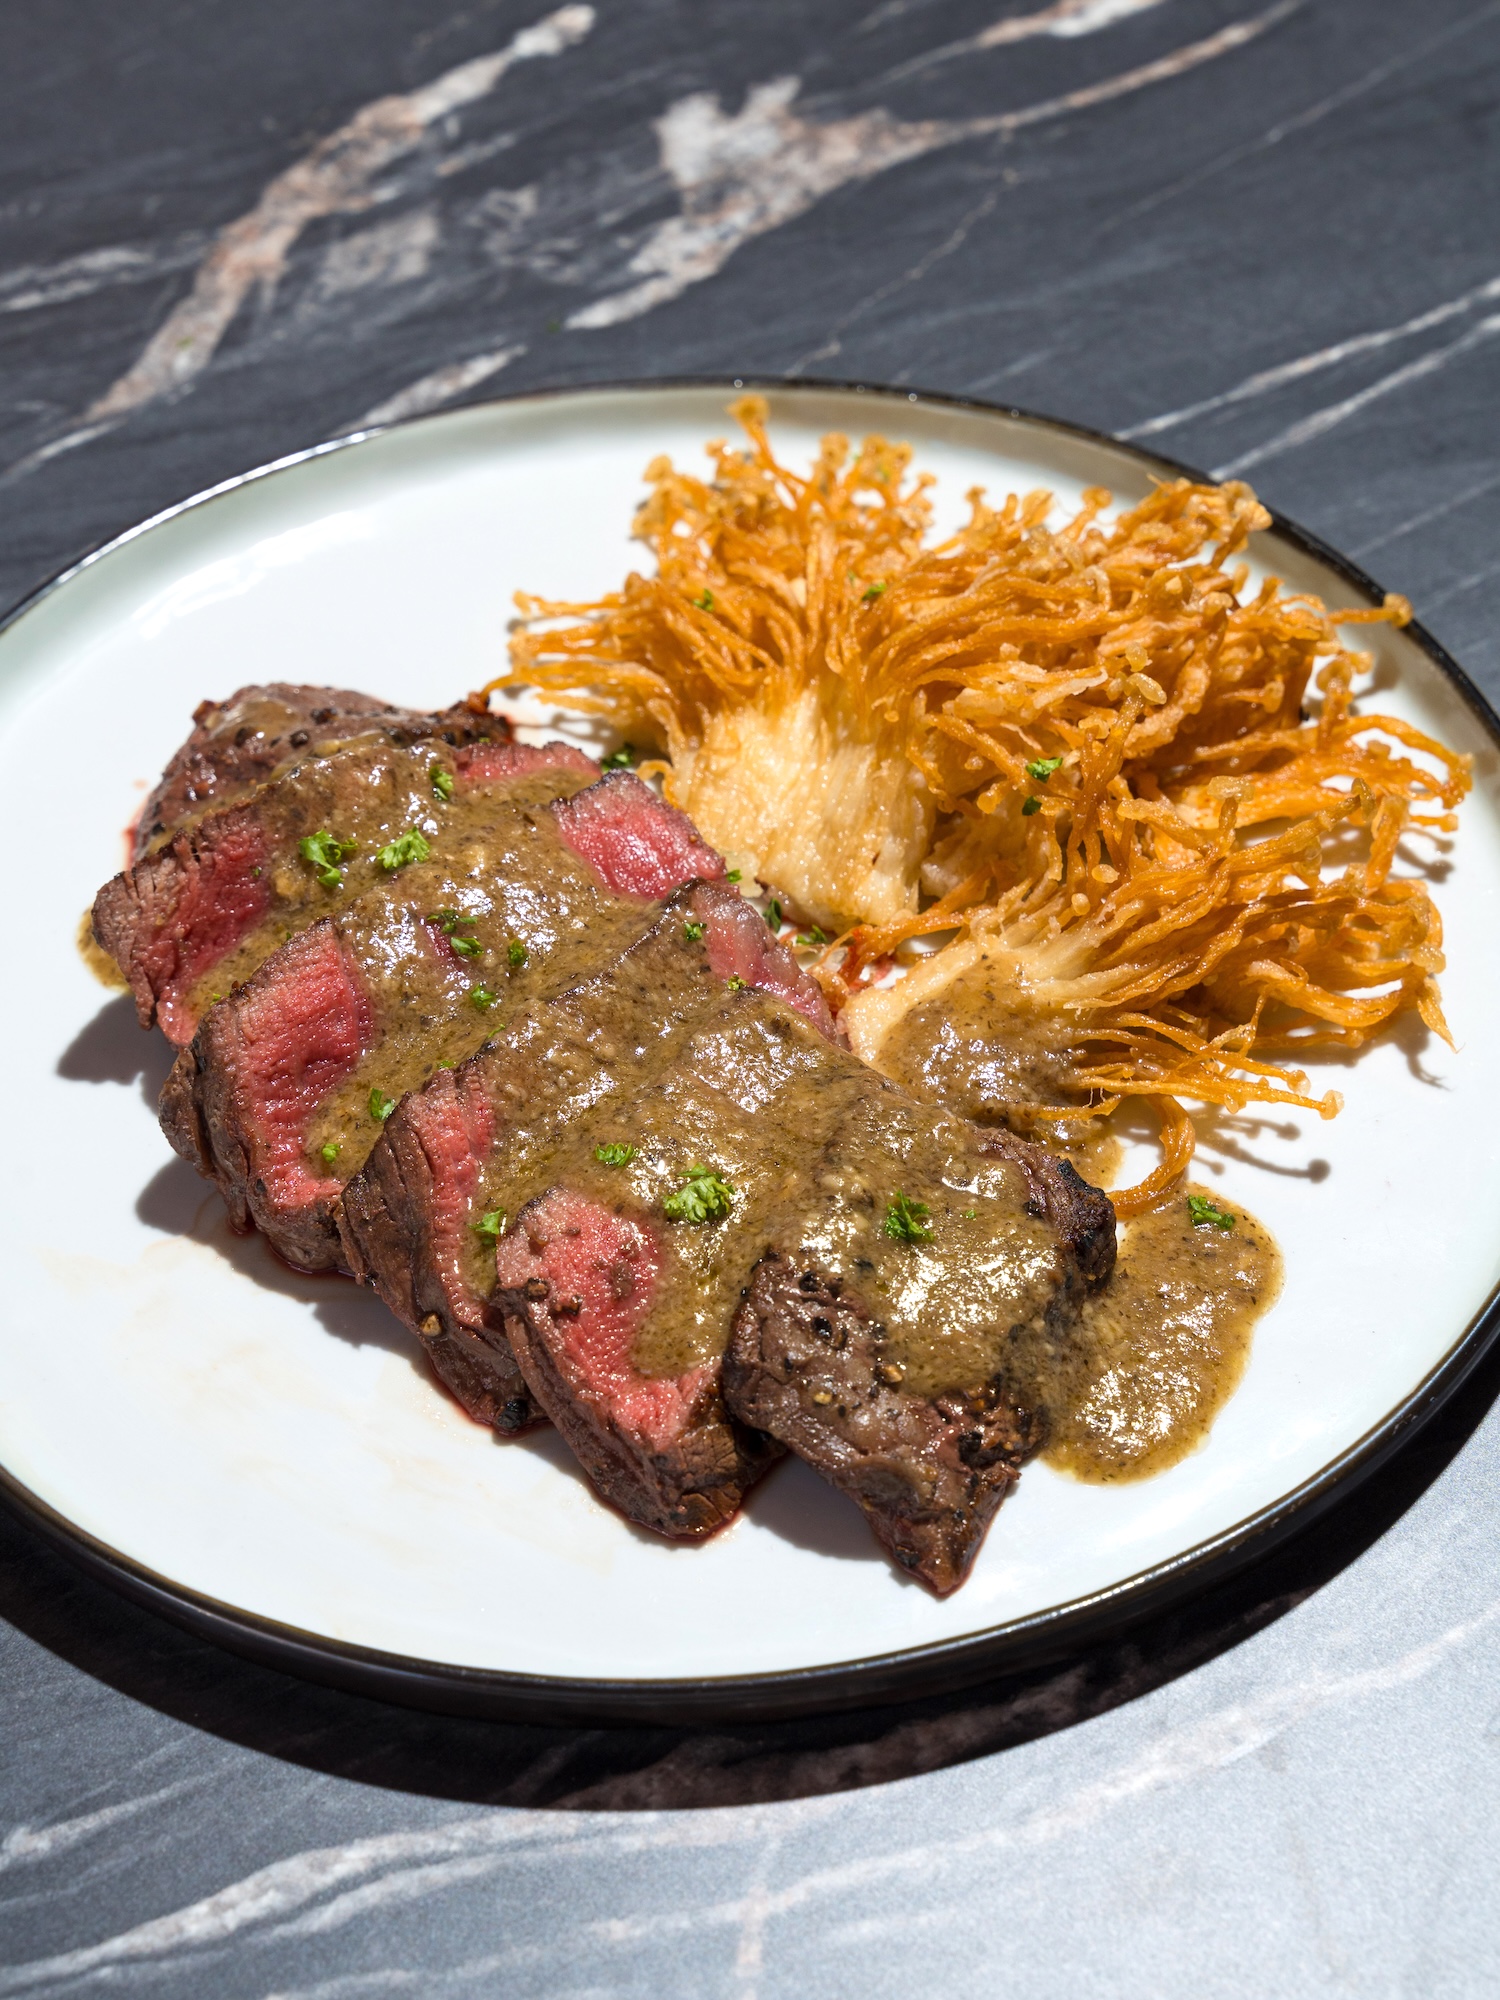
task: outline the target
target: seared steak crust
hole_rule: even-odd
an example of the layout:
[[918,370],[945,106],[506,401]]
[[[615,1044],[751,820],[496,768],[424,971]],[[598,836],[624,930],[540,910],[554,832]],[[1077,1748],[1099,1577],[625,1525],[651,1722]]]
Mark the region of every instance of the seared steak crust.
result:
[[210,802],[226,804],[270,776],[281,765],[295,758],[324,754],[337,743],[378,730],[397,744],[437,737],[454,747],[480,740],[509,741],[512,732],[508,719],[463,705],[433,713],[408,711],[353,690],[279,683],[244,686],[224,702],[204,701],[194,712],[194,730],[171,759],[141,812],[136,828],[135,855],[138,859]]
[[1113,1270],[1117,1252],[1116,1215],[1107,1195],[1081,1178],[1071,1163],[1002,1128],[985,1132],[982,1151],[1019,1163],[1030,1186],[1032,1212],[1046,1219],[1075,1261],[1078,1275],[1090,1290],[1102,1285]]
[[998,1380],[927,1399],[902,1387],[902,1370],[887,1353],[883,1328],[850,1290],[809,1263],[769,1250],[758,1264],[735,1320],[722,1371],[724,1401],[741,1423],[770,1433],[856,1501],[893,1561],[941,1597],[963,1583],[995,1512],[1016,1482],[1023,1459],[1040,1443],[1040,1426]]

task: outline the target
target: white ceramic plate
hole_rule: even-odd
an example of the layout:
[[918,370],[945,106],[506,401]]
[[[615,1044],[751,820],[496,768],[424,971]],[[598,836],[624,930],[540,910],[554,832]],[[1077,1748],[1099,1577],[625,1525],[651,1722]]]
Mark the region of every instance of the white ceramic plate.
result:
[[[1286,1290],[1260,1327],[1246,1377],[1201,1451],[1153,1481],[1112,1489],[1082,1485],[1035,1463],[995,1524],[968,1586],[943,1604],[891,1572],[854,1509],[794,1462],[775,1473],[731,1530],[702,1548],[667,1547],[598,1505],[553,1435],[502,1444],[459,1414],[381,1305],[342,1281],[299,1278],[226,1229],[218,1198],[169,1152],[152,1112],[167,1053],[88,975],[73,946],[78,916],[122,856],[122,829],[203,698],[272,677],[356,686],[405,704],[438,706],[499,671],[514,589],[587,597],[616,582],[633,558],[626,532],[646,460],[726,433],[729,385],[671,385],[535,396],[443,415],[306,455],[205,496],[114,543],[39,595],[0,635],[0,741],[11,831],[12,972],[0,991],[18,1151],[0,1213],[8,1303],[0,1349],[0,1459],[11,1500],[118,1585],[237,1646],[306,1672],[438,1706],[635,1717],[794,1710],[930,1687],[1066,1645],[1220,1572],[1366,1469],[1479,1358],[1500,1273],[1500,1040],[1484,1032],[1500,976],[1500,836],[1493,718],[1424,635],[1377,630],[1383,703],[1476,755],[1477,787],[1439,892],[1450,944],[1445,1000],[1460,1048],[1388,1041],[1336,1077],[1349,1103],[1339,1120],[1250,1121],[1200,1153],[1199,1174],[1268,1221],[1286,1253]],[[783,450],[806,454],[822,430],[876,428],[912,440],[953,519],[966,489],[1051,488],[1065,507],[1090,483],[1133,501],[1162,462],[1042,419],[912,395],[789,385],[772,390],[773,426]],[[1296,530],[1280,527],[1256,548],[1257,562],[1338,602],[1368,601],[1370,585]]]

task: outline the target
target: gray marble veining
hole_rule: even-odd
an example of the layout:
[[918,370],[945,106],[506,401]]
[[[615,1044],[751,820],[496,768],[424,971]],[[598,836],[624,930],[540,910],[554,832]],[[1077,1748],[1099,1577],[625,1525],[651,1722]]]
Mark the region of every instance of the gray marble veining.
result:
[[[1499,693],[1500,0],[844,0],[564,5],[414,0],[230,9],[219,0],[80,1],[68,10],[11,10],[0,90],[0,599],[12,602],[83,548],[212,481],[353,427],[501,390],[648,374],[764,372],[916,383],[1055,411],[1237,476],[1401,590],[1480,682]],[[243,1665],[118,1602],[0,1520],[4,1759],[0,1774],[0,1994],[629,1996],[738,2000],[999,1990],[1033,1996],[1473,1996],[1500,1987],[1500,1433],[1493,1362],[1390,1473],[1234,1583],[1089,1655],[1005,1684],[873,1714],[705,1732],[512,1729],[397,1712]]]

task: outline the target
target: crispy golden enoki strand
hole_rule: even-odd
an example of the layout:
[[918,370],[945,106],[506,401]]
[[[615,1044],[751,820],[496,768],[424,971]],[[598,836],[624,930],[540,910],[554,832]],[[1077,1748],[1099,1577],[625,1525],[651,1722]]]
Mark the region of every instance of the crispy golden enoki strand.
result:
[[[1354,713],[1353,686],[1369,662],[1342,642],[1340,627],[1410,617],[1405,601],[1339,612],[1268,580],[1250,597],[1237,555],[1268,518],[1248,486],[1168,482],[1111,522],[1109,494],[1095,488],[1061,527],[1046,492],[988,505],[976,490],[962,530],[929,548],[928,479],[910,477],[906,447],[828,437],[807,477],[775,460],[759,398],[736,405],[749,449],[713,444],[708,482],[654,460],[634,532],[654,551],[656,573],[588,605],[518,598],[524,617],[502,685],[528,684],[665,748],[668,797],[827,929],[855,926],[818,968],[833,998],[859,1012],[863,982],[906,938],[951,927],[1012,959],[1013,998],[1066,1014],[1077,1029],[1079,1086],[1097,1102],[1123,1095],[1239,1107],[1256,1100],[1308,1104],[1302,1076],[1263,1059],[1321,1045],[1357,1046],[1395,1013],[1413,1009],[1440,1035],[1441,925],[1423,884],[1394,873],[1403,835],[1447,833],[1470,782],[1466,761],[1399,719]],[[1172,1174],[1186,1162],[1182,1118],[1163,1112]]]

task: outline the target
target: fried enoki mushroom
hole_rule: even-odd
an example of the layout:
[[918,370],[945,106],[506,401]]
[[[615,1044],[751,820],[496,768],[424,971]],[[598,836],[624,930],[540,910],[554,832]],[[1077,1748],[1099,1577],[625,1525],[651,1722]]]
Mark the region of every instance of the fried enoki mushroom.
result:
[[[1338,1108],[1284,1063],[1299,1047],[1354,1046],[1405,1009],[1446,1037],[1438,992],[1442,928],[1424,884],[1396,870],[1403,835],[1448,833],[1469,783],[1467,761],[1396,717],[1356,714],[1353,689],[1370,662],[1343,643],[1340,627],[1410,618],[1405,600],[1338,611],[1269,579],[1251,593],[1240,551],[1269,518],[1248,485],[1169,481],[1113,519],[1110,494],[1094,488],[1061,526],[1045,491],[989,506],[977,489],[960,531],[929,547],[931,478],[911,475],[908,447],[828,436],[806,477],[774,458],[760,398],[734,406],[749,445],[712,444],[710,481],[653,460],[634,532],[655,554],[656,571],[591,604],[522,597],[505,686],[528,685],[659,747],[666,792],[703,833],[838,937],[817,968],[860,1050],[875,1061],[898,1018],[979,963],[1002,974],[1008,1006],[1066,1019],[1074,1051],[1071,1117],[1144,1096],[1162,1113],[1164,1169],[1117,1206],[1141,1206],[1166,1192],[1193,1150],[1183,1099],[1237,1109],[1255,1100]],[[952,939],[894,988],[871,983],[909,939],[949,931]]]

